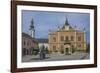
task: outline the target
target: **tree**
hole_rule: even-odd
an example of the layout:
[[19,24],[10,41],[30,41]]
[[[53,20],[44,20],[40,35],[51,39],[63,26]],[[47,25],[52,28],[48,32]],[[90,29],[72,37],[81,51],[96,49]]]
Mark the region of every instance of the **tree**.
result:
[[49,53],[48,46],[47,48],[46,46],[45,50],[48,55]]
[[33,48],[32,53],[33,55],[37,55],[39,51],[39,48]]

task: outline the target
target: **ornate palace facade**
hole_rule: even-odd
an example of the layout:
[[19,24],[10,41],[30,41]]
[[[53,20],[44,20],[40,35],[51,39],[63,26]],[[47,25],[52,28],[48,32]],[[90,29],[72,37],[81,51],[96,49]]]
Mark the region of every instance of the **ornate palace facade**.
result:
[[53,32],[51,30],[49,33],[49,38],[48,36],[49,40],[49,43],[48,41],[49,45],[49,51],[53,53],[57,53],[70,54],[74,52],[75,51],[86,51],[86,41],[85,32],[84,31],[80,31],[75,29],[71,26],[70,25],[68,22],[68,21],[66,18],[65,25],[64,23],[63,27],[59,28],[58,30]]

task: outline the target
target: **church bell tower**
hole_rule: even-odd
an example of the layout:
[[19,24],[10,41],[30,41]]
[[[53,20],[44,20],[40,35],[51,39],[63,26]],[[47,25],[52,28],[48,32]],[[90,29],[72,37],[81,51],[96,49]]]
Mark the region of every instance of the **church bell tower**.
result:
[[35,33],[34,22],[32,18],[31,23],[29,29],[29,35],[33,38],[35,38]]

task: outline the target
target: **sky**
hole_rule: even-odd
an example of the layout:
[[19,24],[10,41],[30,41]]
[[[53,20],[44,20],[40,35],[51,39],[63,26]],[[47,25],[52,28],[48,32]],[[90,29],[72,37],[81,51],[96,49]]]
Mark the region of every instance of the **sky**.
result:
[[33,18],[35,30],[35,37],[38,38],[48,38],[48,34],[49,30],[55,31],[59,28],[57,27],[62,27],[64,24],[66,20],[66,18],[67,18],[70,25],[75,28],[76,25],[76,29],[79,29],[77,30],[83,31],[85,27],[86,35],[86,42],[88,42],[89,44],[90,40],[90,14],[88,13],[84,13],[68,12],[55,12],[51,11],[53,12],[49,11],[42,11],[26,10],[22,10],[22,32],[28,33],[29,29],[30,24],[31,26],[31,21]]

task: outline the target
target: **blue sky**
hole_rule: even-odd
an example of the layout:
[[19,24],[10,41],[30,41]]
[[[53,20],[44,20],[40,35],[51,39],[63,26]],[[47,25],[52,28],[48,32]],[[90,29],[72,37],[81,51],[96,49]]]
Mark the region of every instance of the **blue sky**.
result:
[[22,10],[22,32],[28,33],[29,27],[31,23],[32,18],[34,20],[35,32],[36,30],[35,35],[35,37],[38,38],[48,38],[48,34],[49,30],[51,30],[56,31],[59,25],[59,27],[62,27],[64,24],[67,17],[69,24],[73,27],[77,26],[76,28],[82,31],[83,31],[84,27],[86,31],[86,41],[89,42],[90,42],[90,14],[88,13],[84,13],[68,12],[56,12],[44,11],[40,11],[26,10]]

